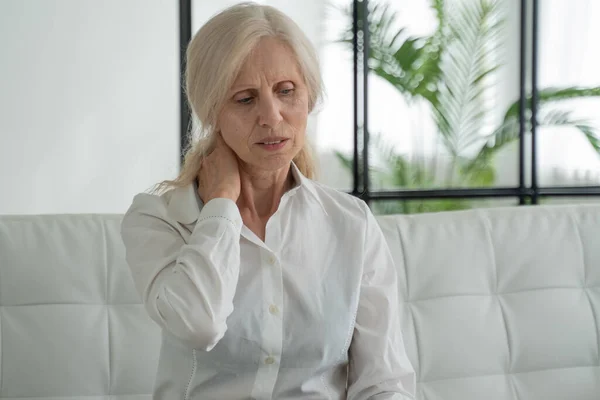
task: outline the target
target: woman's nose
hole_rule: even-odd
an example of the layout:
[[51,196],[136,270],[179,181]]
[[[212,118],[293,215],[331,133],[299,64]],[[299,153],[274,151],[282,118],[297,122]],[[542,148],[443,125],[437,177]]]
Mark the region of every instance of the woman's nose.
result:
[[260,126],[271,128],[275,128],[282,120],[283,118],[281,114],[280,105],[275,97],[272,96],[267,98],[263,97],[259,102],[259,109],[258,122]]

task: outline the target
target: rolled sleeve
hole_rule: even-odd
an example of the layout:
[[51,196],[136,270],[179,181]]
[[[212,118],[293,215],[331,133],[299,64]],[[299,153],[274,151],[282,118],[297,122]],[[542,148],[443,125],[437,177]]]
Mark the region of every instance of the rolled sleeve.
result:
[[232,200],[223,198],[215,198],[206,203],[202,208],[197,223],[196,228],[204,226],[207,223],[214,219],[227,221],[233,225],[235,231],[239,236],[243,224],[242,219],[236,204]]
[[159,326],[195,348],[210,351],[226,333],[226,318],[233,312],[233,301],[238,281],[240,258],[239,238],[242,224],[240,214],[234,202],[226,199],[214,199],[207,203],[202,210],[191,235],[186,243],[178,229],[182,228],[167,215],[164,202],[157,196],[144,195],[137,197],[123,219],[121,233],[126,251],[126,257],[134,282],[149,315]]

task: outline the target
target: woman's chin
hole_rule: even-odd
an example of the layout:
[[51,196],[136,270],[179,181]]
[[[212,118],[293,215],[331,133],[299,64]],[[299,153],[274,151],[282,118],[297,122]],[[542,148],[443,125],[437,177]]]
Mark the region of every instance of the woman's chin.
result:
[[256,169],[266,171],[273,171],[273,172],[283,169],[281,168],[289,167],[292,161],[296,154],[281,153],[279,154],[272,154],[265,156],[264,154],[260,157],[255,157],[249,162],[243,162],[247,165],[253,169]]

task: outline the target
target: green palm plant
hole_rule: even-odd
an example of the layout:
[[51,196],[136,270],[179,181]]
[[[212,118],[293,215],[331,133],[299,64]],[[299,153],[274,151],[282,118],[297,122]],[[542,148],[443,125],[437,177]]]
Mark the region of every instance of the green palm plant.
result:
[[[437,21],[437,27],[430,36],[418,37],[407,36],[405,28],[397,28],[397,15],[387,4],[370,2],[369,23],[370,43],[369,68],[372,73],[382,78],[399,91],[408,103],[423,99],[428,103],[445,151],[450,156],[451,164],[441,184],[447,187],[460,186],[491,186],[496,179],[492,160],[499,151],[519,138],[519,100],[509,106],[500,125],[487,134],[482,133],[482,128],[489,125],[490,110],[486,107],[485,96],[492,83],[489,77],[503,65],[498,55],[502,45],[505,18],[503,0],[479,0],[459,1],[429,0]],[[600,96],[600,87],[590,88],[569,87],[565,88],[544,88],[539,91],[539,107],[538,122],[539,126],[558,125],[574,127],[585,136],[596,151],[600,153],[600,141],[595,127],[585,120],[576,119],[569,112],[554,109],[558,103],[567,99]],[[386,160],[387,170],[371,170],[371,175],[381,182],[407,188],[440,187],[437,171],[421,163],[416,163],[388,149],[378,150]],[[426,207],[414,202],[412,207],[406,206],[407,202],[386,205],[381,212],[417,212],[468,208],[466,201],[447,200],[439,202],[428,202]],[[352,46],[352,29],[350,24],[339,41]],[[349,165],[349,160],[344,154],[336,153],[343,165]],[[351,22],[351,9],[343,10]],[[476,148],[475,155],[468,149]],[[527,98],[528,106],[532,98]]]

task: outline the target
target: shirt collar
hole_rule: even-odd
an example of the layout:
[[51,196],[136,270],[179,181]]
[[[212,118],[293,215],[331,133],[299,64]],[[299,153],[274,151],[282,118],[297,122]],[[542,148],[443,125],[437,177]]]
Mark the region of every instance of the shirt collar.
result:
[[[198,195],[197,190],[197,184],[194,180],[194,183],[173,189],[168,195],[168,212],[174,219],[183,224],[192,224],[199,218],[200,209],[203,205],[202,201]],[[295,194],[298,190],[305,190],[317,203],[327,216],[327,212],[316,190],[314,182],[303,175],[294,162],[291,162],[291,171],[295,181],[295,186],[285,194],[291,195]]]
[[316,190],[315,183],[303,175],[294,162],[291,162],[291,168],[292,174],[296,183],[295,187],[294,187],[288,192],[290,196],[295,192],[300,189],[306,190],[309,194],[317,203],[321,208],[326,215],[328,215],[321,199]]
[[192,224],[197,220],[199,215],[201,202],[199,204],[199,197],[197,193],[195,184],[190,184],[183,187],[177,187],[164,196],[171,196],[167,199],[168,203],[167,208],[169,215],[182,224]]

